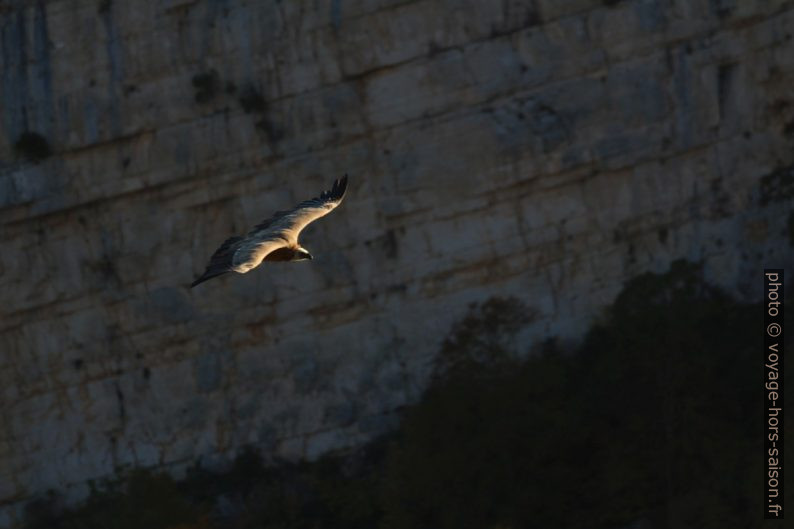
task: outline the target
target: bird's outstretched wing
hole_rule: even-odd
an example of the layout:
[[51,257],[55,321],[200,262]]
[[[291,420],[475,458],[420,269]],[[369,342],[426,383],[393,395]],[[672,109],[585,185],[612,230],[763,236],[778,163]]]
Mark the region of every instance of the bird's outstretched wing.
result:
[[346,192],[348,176],[346,175],[340,179],[337,179],[330,190],[326,190],[316,197],[302,202],[292,209],[287,211],[279,211],[252,229],[247,236],[261,236],[265,234],[282,237],[291,244],[297,244],[300,232],[310,223],[326,215],[340,204]]
[[340,204],[347,188],[347,174],[341,179],[336,180],[331,189],[323,192],[319,196],[301,203],[291,210],[277,212],[269,218],[257,225],[244,236],[235,236],[228,239],[214,252],[204,273],[191,284],[191,288],[204,281],[228,272],[246,273],[257,266],[272,252],[280,248],[296,246],[299,234],[305,226],[328,213]]
[[228,239],[214,252],[203,274],[191,284],[191,288],[207,280],[229,272],[245,273],[259,265],[268,254],[280,248],[287,246],[286,241],[277,237],[271,238],[264,238],[260,236],[235,236]]

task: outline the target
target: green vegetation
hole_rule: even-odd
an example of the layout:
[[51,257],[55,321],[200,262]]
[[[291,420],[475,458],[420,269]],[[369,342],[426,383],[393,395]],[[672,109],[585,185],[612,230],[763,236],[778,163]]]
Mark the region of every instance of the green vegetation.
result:
[[203,529],[209,527],[202,518],[200,507],[192,503],[182,494],[179,485],[171,478],[162,474],[154,474],[141,470],[135,470],[121,482],[107,485],[102,491],[96,490],[82,507],[70,512],[58,512],[58,502],[36,502],[28,508],[28,529],[139,529],[143,527],[151,529],[173,529],[182,528]]
[[373,500],[379,474],[376,467],[383,458],[384,442],[375,442],[355,453],[344,457],[330,456],[313,463],[292,464],[286,463],[265,467],[257,454],[248,451],[239,456],[229,470],[224,472],[211,472],[199,467],[192,469],[184,480],[177,482],[166,475],[137,470],[117,481],[95,490],[87,502],[77,509],[63,511],[56,496],[29,505],[26,529],[256,529],[312,529],[326,527],[361,529],[376,527],[381,514],[377,505]]
[[213,99],[217,94],[220,82],[218,74],[213,68],[211,70],[197,74],[192,77],[191,82],[194,88],[194,98],[197,103],[202,104],[207,103]]
[[721,291],[704,283],[697,266],[679,262],[665,275],[646,274],[631,282],[576,351],[560,351],[552,341],[527,356],[518,346],[517,333],[535,316],[517,299],[495,299],[473,306],[444,342],[433,381],[421,402],[405,411],[400,431],[353,454],[328,457],[314,464],[266,466],[252,453],[242,456],[230,471],[216,475],[197,468],[182,482],[147,474],[133,474],[122,491],[97,493],[80,510],[46,516],[46,526],[31,519],[28,529],[125,528],[370,528],[501,529],[539,527],[571,528],[674,527],[761,527],[761,342],[762,314],[760,306],[736,303]]
[[760,203],[763,206],[776,202],[784,201],[794,197],[794,167],[782,167],[762,177],[760,184]]
[[265,113],[267,109],[267,104],[260,91],[251,85],[247,85],[240,95],[239,102],[245,113]]
[[[751,526],[760,524],[761,386],[759,345],[762,316],[760,307],[735,303],[722,292],[703,283],[697,267],[679,262],[665,276],[645,275],[634,280],[617,299],[604,322],[591,330],[577,354],[563,354],[548,348],[524,362],[507,359],[461,373],[430,389],[422,403],[408,412],[388,458],[381,499],[386,511],[384,527],[486,528],[491,527],[624,527],[643,520],[653,527],[702,527]],[[460,341],[457,353],[468,358],[471,345]]]
[[14,144],[14,149],[16,154],[30,161],[38,162],[47,158],[52,154],[51,148],[46,138],[37,132],[27,131],[20,135]]

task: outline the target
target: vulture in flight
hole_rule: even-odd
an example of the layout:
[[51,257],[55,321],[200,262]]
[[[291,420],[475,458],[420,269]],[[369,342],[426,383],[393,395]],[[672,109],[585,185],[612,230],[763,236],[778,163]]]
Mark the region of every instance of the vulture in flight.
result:
[[298,239],[301,231],[310,223],[326,215],[340,204],[345,194],[347,183],[347,174],[344,177],[335,181],[331,189],[323,192],[317,197],[304,201],[289,211],[278,211],[269,218],[257,225],[244,236],[234,236],[227,239],[212,255],[204,273],[191,284],[191,288],[202,282],[228,272],[245,273],[258,266],[264,261],[298,261],[312,258],[311,254],[299,244]]

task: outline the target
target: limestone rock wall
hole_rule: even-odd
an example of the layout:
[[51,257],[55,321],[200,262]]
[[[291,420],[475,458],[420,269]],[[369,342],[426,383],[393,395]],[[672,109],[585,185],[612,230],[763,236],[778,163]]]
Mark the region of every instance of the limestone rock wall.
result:
[[[272,457],[313,458],[327,450],[359,444],[394,426],[396,408],[418,399],[437,346],[468,303],[497,295],[518,295],[540,314],[523,335],[526,345],[553,335],[574,340],[614,297],[625,280],[646,270],[662,271],[677,257],[701,261],[710,279],[747,298],[760,295],[760,268],[792,264],[794,180],[794,2],[718,0],[380,0],[282,1],[236,0],[1,0],[0,13],[0,526],[13,524],[25,502],[52,488],[79,499],[89,479],[101,479],[128,465],[181,469],[197,460],[223,460],[250,443]],[[312,263],[280,264],[186,288],[224,238],[322,190],[343,173],[351,174],[349,196],[339,209],[304,232],[304,244],[316,255]]]

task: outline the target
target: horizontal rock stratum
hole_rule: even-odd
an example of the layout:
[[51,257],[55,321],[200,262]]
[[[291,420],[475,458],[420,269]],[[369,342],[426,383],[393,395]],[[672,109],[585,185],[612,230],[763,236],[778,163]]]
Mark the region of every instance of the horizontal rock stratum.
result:
[[[438,346],[469,303],[501,295],[519,296],[538,316],[522,335],[525,349],[552,335],[575,340],[628,279],[644,271],[663,271],[678,257],[702,263],[708,279],[746,298],[759,297],[762,267],[792,264],[794,175],[794,3],[781,1],[543,0],[526,1],[334,0],[329,2],[13,0],[0,4],[0,227],[0,527],[17,523],[24,504],[52,489],[75,501],[86,493],[89,480],[101,480],[128,466],[158,467],[178,473],[188,465],[224,461],[251,444],[267,457],[312,458],[333,449],[358,445],[394,426],[396,409],[419,398]],[[189,290],[213,250],[227,237],[318,193],[345,172],[351,175],[345,204],[302,234],[314,261],[265,266],[243,276],[230,274]]]

